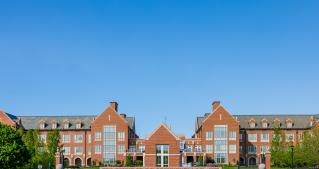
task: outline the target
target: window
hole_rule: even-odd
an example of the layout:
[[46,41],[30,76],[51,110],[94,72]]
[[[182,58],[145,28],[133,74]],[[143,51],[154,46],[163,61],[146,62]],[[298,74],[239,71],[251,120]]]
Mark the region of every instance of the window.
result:
[[64,125],[64,129],[68,129],[69,127],[69,123],[65,123]]
[[212,132],[206,132],[206,140],[212,140]]
[[45,127],[45,123],[40,123],[40,129],[44,129]]
[[82,154],[82,147],[74,147],[74,150],[75,154]]
[[68,155],[69,153],[70,155],[70,147],[63,147],[64,154]]
[[263,122],[262,125],[263,128],[267,128],[268,127],[268,123],[267,122]]
[[230,144],[229,147],[229,153],[236,153],[236,144]]
[[103,133],[104,141],[103,156],[104,164],[115,164],[116,160],[116,126],[112,126],[106,125],[108,126],[104,126],[104,131],[103,129],[104,135]]
[[65,143],[69,143],[70,141],[70,135],[63,135],[62,138],[62,142]]
[[227,154],[225,153],[215,153],[214,159],[216,163],[220,164],[224,164],[227,163]]
[[136,147],[134,145],[130,145],[129,148],[129,152],[136,152]]
[[212,146],[213,145],[209,144],[207,145],[206,146],[206,152],[208,153],[212,153],[213,152],[212,147]]
[[40,136],[39,134],[39,141],[41,141],[45,143],[46,143],[46,135],[45,134],[41,134]]
[[294,141],[294,134],[290,133],[286,134],[285,133],[286,138],[286,142],[290,141]]
[[124,141],[125,137],[125,133],[123,132],[118,132],[118,140],[120,141]]
[[145,152],[145,146],[144,145],[140,145],[139,148],[139,152]]
[[81,127],[81,123],[77,123],[76,126],[77,129],[80,129]]
[[181,140],[180,143],[180,151],[184,151],[185,142]]
[[292,122],[287,122],[287,128],[292,128]]
[[240,141],[244,141],[244,137],[245,135],[241,133],[240,134]]
[[255,122],[250,122],[249,124],[250,128],[255,128],[256,124]]
[[101,136],[101,132],[95,132],[94,137],[95,142],[96,141],[100,141],[102,137]]
[[123,144],[119,144],[121,145],[118,145],[118,154],[123,154],[125,152],[125,148]]
[[192,152],[192,145],[186,145],[185,148],[186,152]]
[[168,167],[168,160],[169,146],[167,145],[156,145],[156,167]]
[[251,142],[256,142],[257,140],[257,134],[248,134],[248,141]]
[[52,129],[56,129],[57,127],[57,123],[53,123],[52,125]]
[[91,143],[91,134],[88,134],[88,143]]
[[101,145],[95,145],[94,150],[95,154],[101,154]]
[[83,136],[81,135],[75,135],[74,138],[74,142],[81,143],[83,140]]
[[217,139],[225,139],[226,137],[226,135],[227,127],[223,125],[219,126],[220,125],[216,125],[214,129],[214,137],[215,141]]
[[226,148],[227,142],[226,140],[217,140],[213,143],[215,143],[214,146],[214,152],[223,152],[227,151],[227,146]]
[[266,134],[264,133],[260,135],[261,141],[262,142],[269,142],[269,134]]
[[227,162],[227,125],[215,125],[214,128],[214,161],[218,164],[222,164]]
[[202,152],[201,145],[195,145],[195,152]]
[[244,153],[243,148],[244,147],[240,145],[240,154],[243,154]]
[[236,132],[235,131],[231,131],[230,133],[229,131],[229,140],[236,140]]
[[88,146],[87,149],[89,155],[91,155],[91,146]]
[[265,145],[262,145],[261,148],[261,153],[264,154],[269,150],[269,146]]
[[256,148],[257,150],[256,146],[248,146],[248,154],[256,154]]

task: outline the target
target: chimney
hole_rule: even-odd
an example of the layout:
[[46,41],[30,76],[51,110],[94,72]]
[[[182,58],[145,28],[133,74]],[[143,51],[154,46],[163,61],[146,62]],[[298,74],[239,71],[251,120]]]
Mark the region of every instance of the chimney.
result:
[[214,101],[212,104],[212,111],[213,111],[220,105],[220,101]]
[[117,113],[118,109],[118,103],[114,101],[110,102],[110,107],[112,107]]
[[126,114],[119,114],[124,118],[126,118]]

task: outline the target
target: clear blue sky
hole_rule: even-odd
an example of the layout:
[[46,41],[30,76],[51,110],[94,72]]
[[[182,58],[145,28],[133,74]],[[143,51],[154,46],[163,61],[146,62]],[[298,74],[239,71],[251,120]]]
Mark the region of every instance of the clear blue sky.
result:
[[184,0],[152,1],[77,1],[73,1],[1,1],[0,10],[0,78],[0,109],[18,115],[89,115],[101,113],[111,100],[119,101],[119,111],[136,117],[137,131],[142,136],[150,132],[167,117],[167,121],[176,133],[185,133],[188,137],[193,133],[195,117],[210,111],[211,101],[218,100],[233,114],[313,114],[319,112],[319,0],[296,1],[292,0],[256,1],[188,1]]

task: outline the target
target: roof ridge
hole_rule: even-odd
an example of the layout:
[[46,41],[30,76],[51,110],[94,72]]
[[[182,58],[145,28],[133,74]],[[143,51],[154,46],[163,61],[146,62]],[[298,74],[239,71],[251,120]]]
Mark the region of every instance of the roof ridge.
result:
[[26,115],[24,116],[15,116],[18,117],[92,117],[97,115],[62,115],[64,116],[51,115],[43,116],[39,115],[31,116]]
[[249,114],[241,114],[243,115],[239,114],[235,114],[232,116],[313,116],[316,114],[265,114],[267,115],[255,114],[256,115],[252,114],[251,115]]

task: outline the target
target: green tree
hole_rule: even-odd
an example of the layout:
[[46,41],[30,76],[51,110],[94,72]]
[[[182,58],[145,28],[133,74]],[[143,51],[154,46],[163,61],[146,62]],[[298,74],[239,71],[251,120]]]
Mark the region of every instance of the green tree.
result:
[[55,152],[56,154],[58,147],[59,149],[60,137],[58,130],[53,130],[49,132],[47,136],[47,150],[49,161],[51,164],[51,166],[55,166]]
[[7,169],[13,169],[20,168],[26,164],[29,160],[31,156],[27,148],[24,144],[22,140],[22,134],[18,130],[14,128],[0,123],[0,168]]
[[131,155],[129,153],[126,157],[126,159],[125,166],[128,167],[132,167],[133,165],[133,159]]
[[199,156],[201,157],[198,157],[197,161],[199,162],[199,166],[204,166],[204,161],[203,156]]
[[39,131],[37,130],[29,130],[23,134],[23,141],[27,148],[31,156],[31,157],[28,163],[24,168],[29,169],[37,168],[37,167],[40,163],[43,167],[43,169],[44,169],[48,168],[48,164],[50,159],[47,151],[45,143],[39,140]]
[[279,127],[275,128],[274,127],[274,132],[272,140],[272,145],[270,150],[271,152],[271,160],[274,166],[276,166],[280,167],[285,166],[286,162],[285,162],[287,158],[286,159],[286,154],[287,154],[285,150],[285,138],[281,128]]
[[319,127],[315,127],[310,130],[306,132],[305,132],[303,140],[301,144],[302,160],[307,164],[305,165],[312,166],[319,165],[319,160],[318,156],[319,152]]

